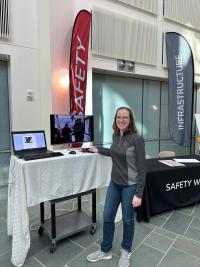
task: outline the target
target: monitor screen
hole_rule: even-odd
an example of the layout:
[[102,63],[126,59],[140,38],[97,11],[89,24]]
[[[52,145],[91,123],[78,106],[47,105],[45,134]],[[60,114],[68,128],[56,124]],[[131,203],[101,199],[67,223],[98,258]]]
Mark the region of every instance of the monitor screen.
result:
[[64,115],[52,114],[51,116],[50,114],[51,135],[51,145],[70,143],[75,143],[92,142],[93,140],[93,116],[91,115]]

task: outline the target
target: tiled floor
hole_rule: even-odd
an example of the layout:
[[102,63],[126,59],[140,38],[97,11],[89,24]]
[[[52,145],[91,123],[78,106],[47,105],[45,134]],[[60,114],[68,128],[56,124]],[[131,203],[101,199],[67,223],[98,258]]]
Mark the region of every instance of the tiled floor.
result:
[[[131,267],[180,267],[200,267],[200,204],[194,206],[179,210],[162,213],[160,216],[152,217],[150,223],[136,223],[133,254],[131,262]],[[96,266],[101,267],[116,267],[118,262],[122,232],[122,222],[116,224],[115,238],[113,244],[113,259],[105,262],[90,263],[86,261],[86,256],[90,253],[99,248],[99,244],[102,237],[102,205],[98,205],[97,212],[98,226],[95,234],[91,236],[89,230],[80,233],[70,237],[57,243],[57,249],[52,255],[49,250],[49,240],[46,233],[39,237],[37,230],[39,223],[39,207],[32,207],[29,211],[30,215],[31,235],[31,246],[24,267],[83,267],[85,266],[90,267]],[[0,267],[8,267],[13,266],[10,261],[11,255],[11,238],[7,236],[6,229],[7,187],[0,187]],[[74,209],[76,205],[73,201],[57,204],[58,214]],[[90,214],[90,199],[83,199],[83,209]],[[48,211],[46,215],[48,217]]]

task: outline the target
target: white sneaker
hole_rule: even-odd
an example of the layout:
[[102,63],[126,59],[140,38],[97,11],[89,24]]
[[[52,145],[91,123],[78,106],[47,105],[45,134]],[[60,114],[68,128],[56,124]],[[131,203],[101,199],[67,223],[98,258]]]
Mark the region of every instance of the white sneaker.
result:
[[121,249],[121,255],[119,260],[118,267],[129,267],[130,263],[131,253],[130,253],[127,251],[123,249]]
[[95,262],[101,260],[108,260],[112,258],[112,253],[110,252],[106,253],[102,251],[101,250],[101,249],[98,250],[92,253],[87,256],[87,260],[91,262]]

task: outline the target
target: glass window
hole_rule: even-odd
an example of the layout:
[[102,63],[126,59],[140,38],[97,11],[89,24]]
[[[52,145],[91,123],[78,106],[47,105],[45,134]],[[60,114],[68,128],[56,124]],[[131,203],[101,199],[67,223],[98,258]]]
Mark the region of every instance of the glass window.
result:
[[152,139],[152,138],[157,139],[159,138],[159,130],[160,110],[160,82],[154,81],[144,80],[143,104],[143,136],[145,140]]
[[161,85],[161,110],[160,117],[161,115],[160,124],[160,138],[171,138],[170,136],[168,124],[168,84],[164,82],[162,82]]
[[101,74],[94,74],[93,85],[93,103],[94,125],[95,130],[94,133],[94,139],[96,143],[108,143],[112,141],[112,135],[113,131],[112,126],[115,113],[116,109],[122,106],[128,106],[133,110],[137,127],[139,132],[141,133],[142,127],[142,80],[130,78],[114,76],[105,75]]
[[145,141],[145,150],[146,154],[150,155],[151,159],[152,158],[158,157],[159,149],[159,142],[158,140],[156,141]]

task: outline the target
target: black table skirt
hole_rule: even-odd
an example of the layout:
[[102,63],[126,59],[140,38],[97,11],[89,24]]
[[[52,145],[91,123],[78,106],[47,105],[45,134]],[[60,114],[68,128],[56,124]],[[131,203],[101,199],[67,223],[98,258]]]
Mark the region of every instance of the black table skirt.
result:
[[[139,222],[143,220],[144,221],[149,222],[151,216],[155,215],[167,210],[186,207],[200,201],[200,163],[188,163],[184,166],[176,167],[171,167],[159,162],[160,158],[150,159],[146,160],[147,171],[146,182],[142,201],[142,205],[136,209],[137,213],[137,219]],[[196,159],[200,160],[200,156],[194,155],[192,156],[188,156],[176,157],[179,158],[187,158]],[[164,159],[174,159],[172,158],[161,158]]]

